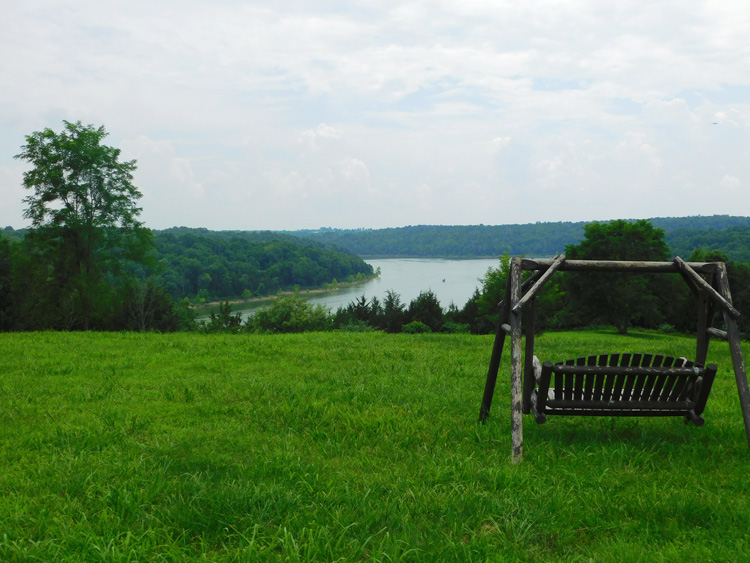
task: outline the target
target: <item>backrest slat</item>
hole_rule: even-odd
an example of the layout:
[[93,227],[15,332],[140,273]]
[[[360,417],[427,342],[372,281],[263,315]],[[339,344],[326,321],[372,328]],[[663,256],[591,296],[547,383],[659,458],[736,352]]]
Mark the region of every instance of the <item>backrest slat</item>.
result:
[[[605,379],[603,391],[601,399],[605,401],[609,401],[613,399],[612,398],[613,391],[616,375],[614,374],[608,374]],[[612,367],[617,367],[619,359],[619,354],[613,354],[609,356],[608,365]]]
[[[573,400],[575,383],[575,374],[570,373],[564,375],[564,400]],[[566,365],[575,365],[576,361],[572,359],[566,362]]]
[[[672,403],[668,409],[682,408],[673,403],[683,403],[684,408],[691,408],[704,394],[699,395],[703,386],[703,367],[685,359],[671,356],[635,353],[631,354],[602,354],[576,358],[557,363],[551,370],[554,374],[553,391],[554,401],[578,401],[585,410],[587,403],[592,403],[592,408],[613,408],[617,402]],[[554,368],[566,366],[564,373],[560,373]],[[683,368],[679,374],[673,373],[671,368]],[[701,369],[693,371],[683,369],[691,366]],[[648,404],[641,408],[651,408]]]
[[[582,400],[583,396],[584,377],[584,373],[577,373],[573,375],[575,381],[574,388],[573,399],[577,401]],[[576,365],[586,365],[586,358],[582,357],[576,360]]]
[[[588,401],[593,400],[594,396],[596,373],[585,374],[584,380],[583,395],[583,400]],[[598,357],[593,355],[587,357],[587,361],[586,365],[591,366],[596,366],[598,363]]]
[[[668,375],[664,374],[657,377],[657,378],[650,396],[650,400],[655,401],[659,401],[664,393],[664,389],[669,379]],[[661,360],[661,367],[671,367],[674,362],[674,357],[670,356],[664,356]]]
[[670,393],[667,400],[670,401],[679,401],[683,400],[683,393],[687,386],[689,377],[679,377],[676,382]]
[[631,374],[623,374],[624,383],[622,393],[620,397],[621,400],[628,400],[632,397],[634,384],[636,383],[636,376]]

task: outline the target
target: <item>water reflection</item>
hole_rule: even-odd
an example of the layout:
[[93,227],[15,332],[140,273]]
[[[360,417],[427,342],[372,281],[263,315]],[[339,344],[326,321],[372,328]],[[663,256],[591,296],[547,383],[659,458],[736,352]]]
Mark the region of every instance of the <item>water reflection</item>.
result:
[[[449,260],[441,259],[413,258],[415,259],[390,259],[366,260],[375,269],[380,268],[381,274],[379,278],[326,293],[303,292],[311,303],[323,305],[333,311],[348,304],[363,295],[369,300],[376,296],[382,302],[388,290],[394,290],[401,298],[401,302],[408,306],[409,302],[418,296],[421,291],[432,290],[445,310],[452,302],[461,309],[480,284],[479,280],[490,267],[496,268],[500,264],[498,259]],[[242,313],[244,317],[251,315],[258,309],[269,305],[267,301],[233,304],[233,311]]]

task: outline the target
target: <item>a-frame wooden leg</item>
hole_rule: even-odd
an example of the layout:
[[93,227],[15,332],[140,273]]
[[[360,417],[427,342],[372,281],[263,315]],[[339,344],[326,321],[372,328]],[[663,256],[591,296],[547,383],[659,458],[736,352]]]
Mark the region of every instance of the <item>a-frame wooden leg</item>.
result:
[[533,365],[535,337],[535,320],[536,298],[529,301],[523,311],[523,332],[525,336],[524,370],[523,379],[523,397],[522,410],[523,414],[529,414],[531,411],[531,398],[535,385],[534,367]]
[[[723,315],[727,331],[727,335],[734,368],[735,376],[748,444],[750,447],[750,389],[740,343],[740,336],[736,321],[728,311],[724,310]],[[721,295],[726,299],[731,302],[731,296],[726,268],[722,263],[717,274],[717,279]]]
[[482,402],[480,409],[479,419],[482,423],[488,418],[494,394],[497,376],[502,355],[506,336],[509,332],[510,297],[511,293],[511,278],[509,274],[507,279],[504,298],[500,305],[501,311],[498,321],[492,353],[488,370]]
[[[511,418],[512,442],[512,462],[517,463],[523,460],[523,456],[522,394],[522,322],[522,313],[519,311],[510,313],[511,329]],[[521,297],[521,257],[514,257],[511,262],[510,274],[511,286],[510,305],[512,310]]]

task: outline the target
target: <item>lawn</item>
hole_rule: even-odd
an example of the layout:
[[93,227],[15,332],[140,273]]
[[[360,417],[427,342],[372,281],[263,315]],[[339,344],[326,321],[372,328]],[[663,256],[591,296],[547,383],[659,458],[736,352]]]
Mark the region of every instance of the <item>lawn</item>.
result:
[[[701,428],[683,424],[682,419],[584,418],[559,417],[539,426],[527,415],[523,464],[511,464],[509,356],[504,357],[489,423],[477,423],[492,338],[466,335],[408,335],[329,333],[282,335],[51,333],[0,334],[0,561],[714,561],[747,560],[750,549],[750,459],[728,349],[725,343],[712,343],[708,360],[720,366]],[[694,338],[637,332],[623,338],[609,331],[543,334],[535,346],[541,360],[610,352],[655,352],[694,357]]]

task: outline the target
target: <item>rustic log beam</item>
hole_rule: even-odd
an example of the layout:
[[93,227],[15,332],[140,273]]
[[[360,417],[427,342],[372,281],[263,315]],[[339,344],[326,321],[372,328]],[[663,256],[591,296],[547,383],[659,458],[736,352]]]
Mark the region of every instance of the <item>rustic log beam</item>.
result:
[[609,366],[587,365],[554,365],[554,372],[561,374],[591,374],[614,375],[625,374],[639,376],[654,376],[663,375],[686,376],[695,376],[697,371],[706,371],[696,367],[664,367],[642,366]]
[[679,257],[675,257],[674,262],[683,274],[691,278],[703,291],[707,292],[709,296],[713,298],[715,302],[725,310],[733,319],[737,319],[741,313],[733,306],[731,302],[724,297],[705,280],[687,263]]
[[522,296],[518,303],[514,306],[512,310],[514,313],[518,313],[526,303],[535,298],[537,293],[539,292],[544,285],[560,267],[564,263],[565,259],[564,254],[560,254],[555,258],[550,266],[543,273],[530,289]]
[[707,331],[710,335],[724,340],[728,340],[728,336],[727,332],[722,330],[711,327],[710,326],[707,330]]
[[[530,287],[535,284],[538,279],[544,274],[545,270],[535,271],[534,274],[523,282],[521,286],[521,292],[522,294]],[[499,305],[502,306],[506,295],[508,295],[507,290],[504,295],[504,299],[500,301]]]
[[[514,464],[523,460],[522,380],[522,352],[521,348],[522,338],[522,321],[520,313],[510,313],[511,327],[511,416],[512,460]],[[521,297],[521,257],[514,257],[511,262],[511,266],[509,278],[511,282],[510,304],[512,309]]]
[[534,360],[536,299],[532,299],[530,303],[523,309],[522,318],[523,332],[525,336],[524,368],[523,379],[523,386],[522,409],[523,414],[529,414],[530,410],[530,400],[535,384],[533,358]]
[[486,379],[485,388],[481,405],[479,418],[480,422],[484,422],[488,418],[494,394],[497,376],[502,355],[506,336],[510,334],[511,328],[508,323],[510,314],[510,299],[507,298],[511,292],[511,279],[509,275],[506,283],[505,294],[506,298],[499,303],[501,310],[496,331],[490,362]]
[[[559,271],[599,271],[645,273],[679,273],[679,268],[672,262],[628,261],[584,260],[567,260],[559,267]],[[554,260],[548,259],[535,259],[523,258],[522,263],[522,269],[526,271],[545,270],[551,266]],[[690,267],[698,273],[713,274],[718,267],[716,262],[689,262]]]
[[[740,343],[740,333],[735,319],[726,311],[723,316],[727,330],[727,335],[734,368],[735,376],[748,444],[750,445],[750,385],[749,385]],[[725,265],[722,263],[717,273],[717,278],[719,289],[723,297],[731,302],[731,294]]]

